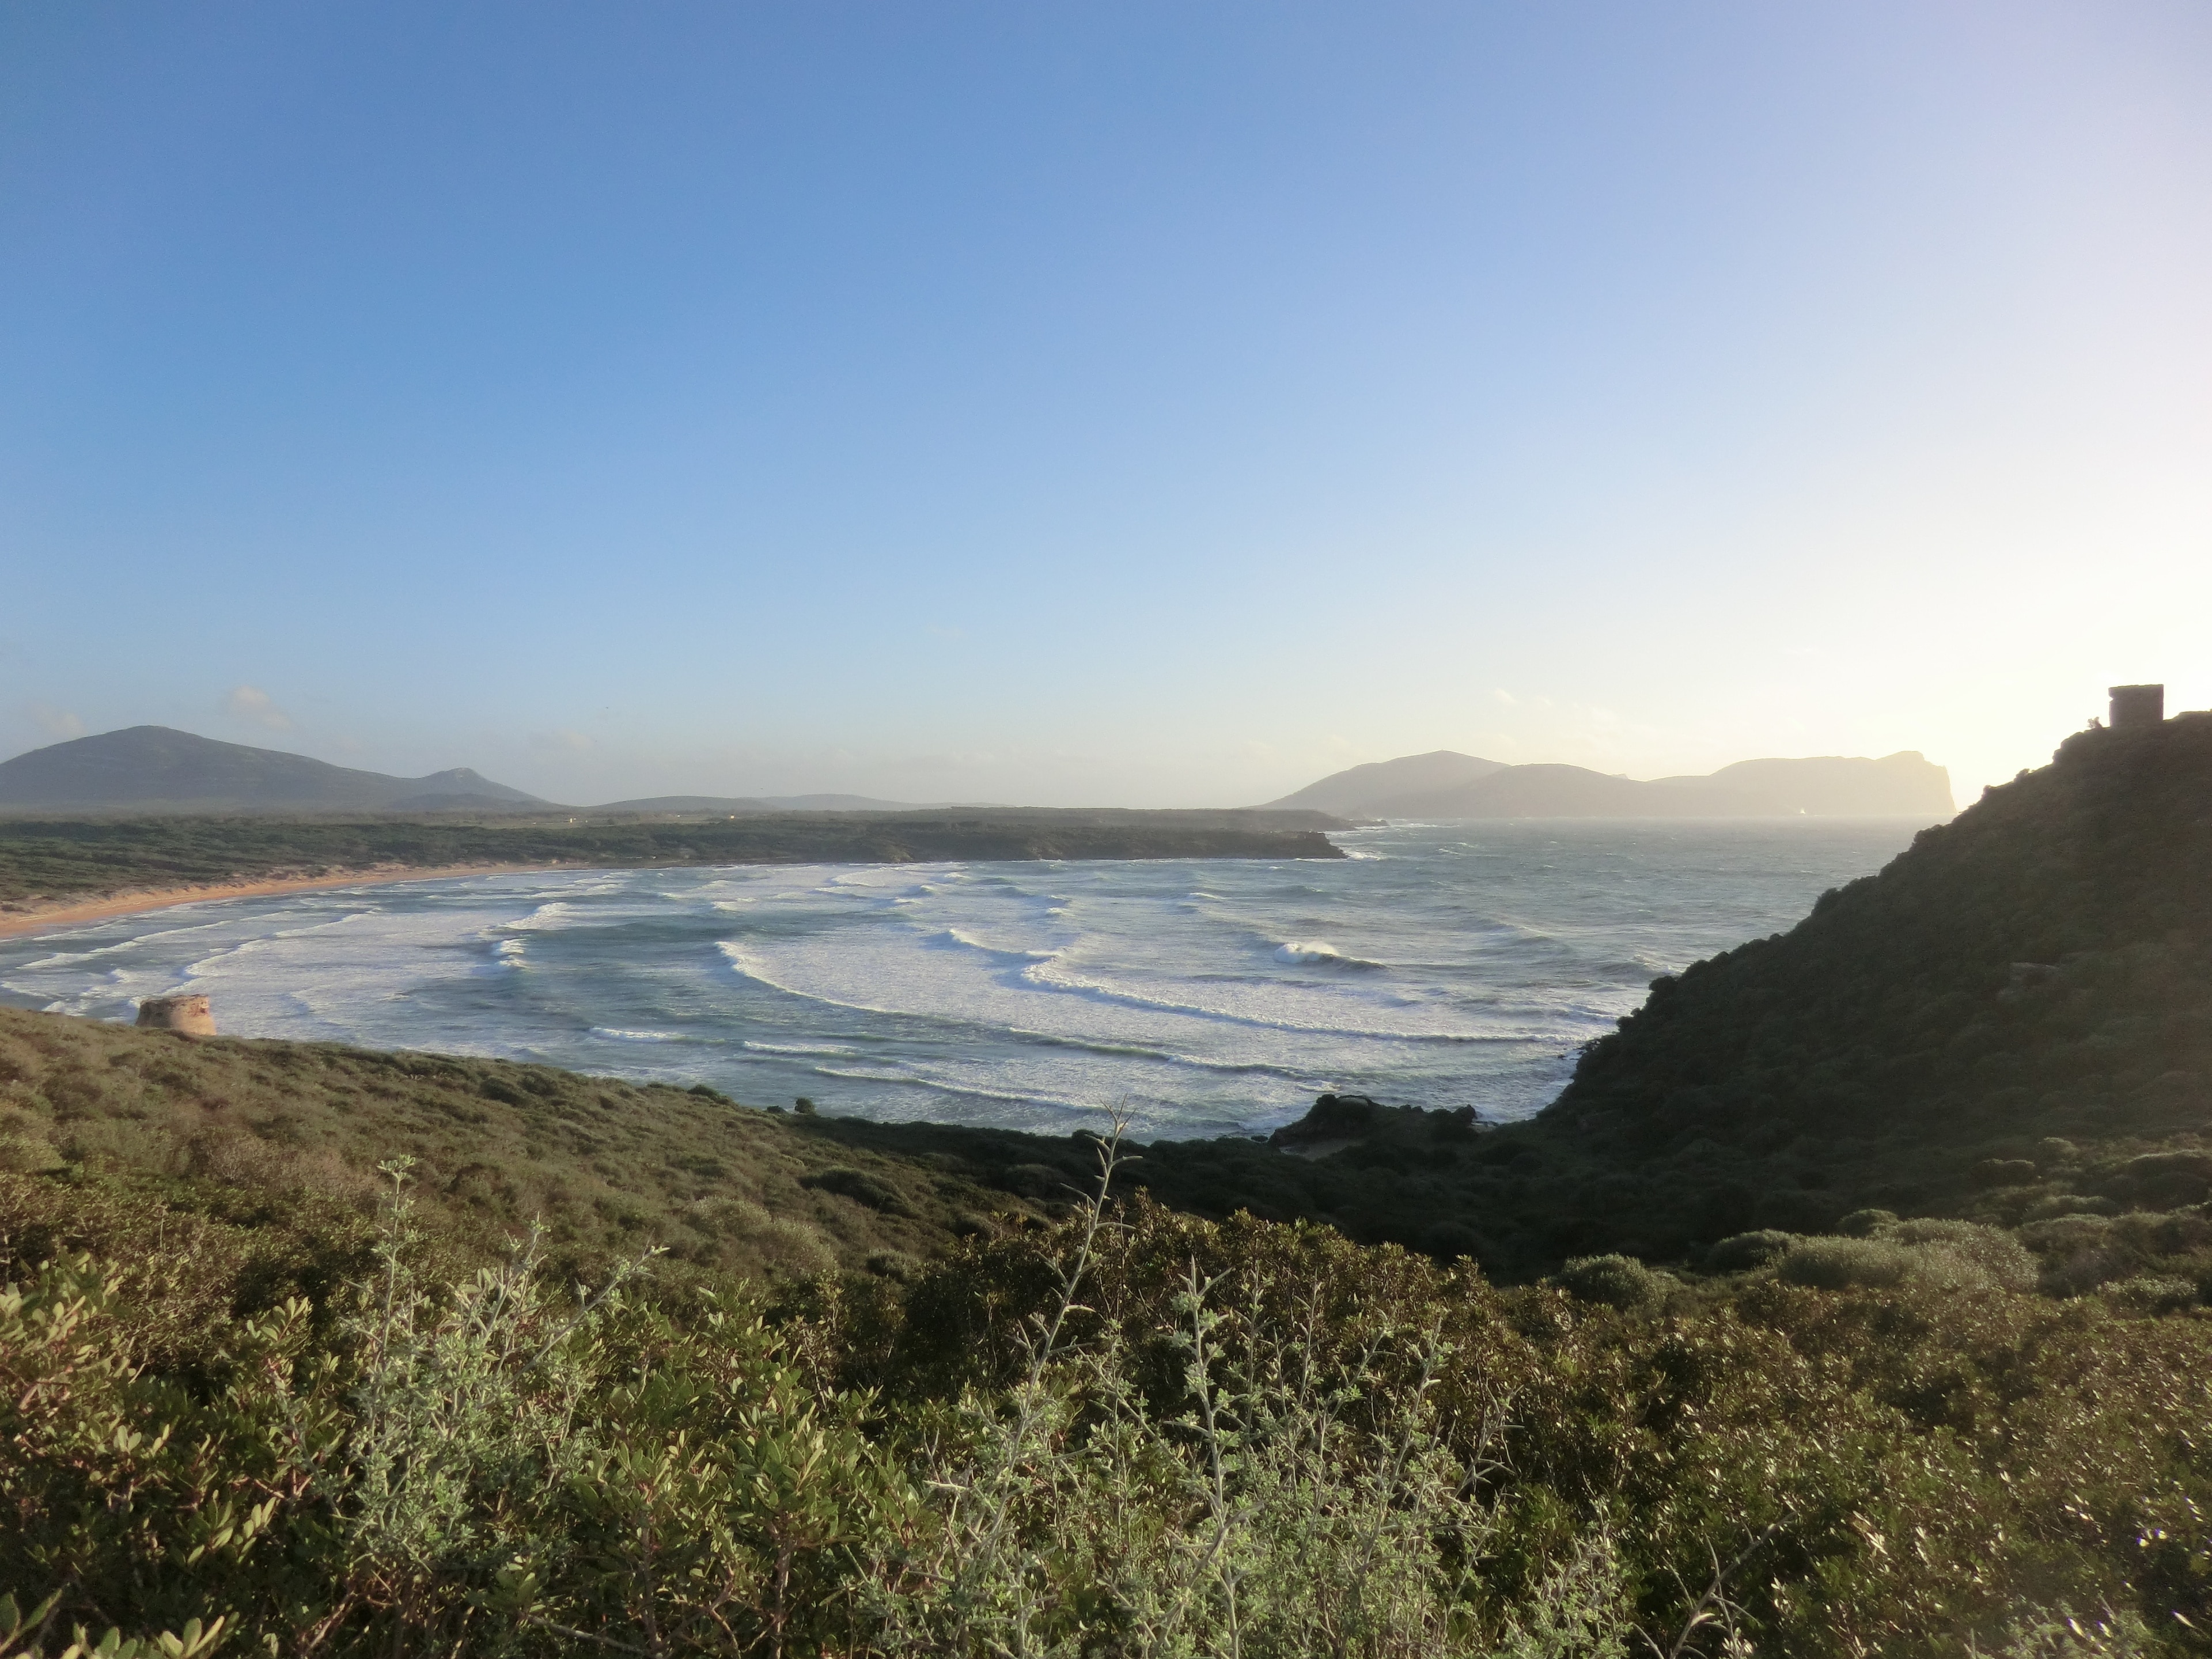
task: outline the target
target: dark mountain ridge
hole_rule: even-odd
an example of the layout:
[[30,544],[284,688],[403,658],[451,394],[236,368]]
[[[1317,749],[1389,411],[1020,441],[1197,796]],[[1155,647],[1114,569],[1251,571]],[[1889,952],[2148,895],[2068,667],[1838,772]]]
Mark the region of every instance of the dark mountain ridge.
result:
[[300,755],[217,741],[159,726],[141,726],[52,744],[0,763],[0,811],[180,812],[217,811],[509,811],[546,806],[540,799],[487,779],[469,768],[456,768],[412,780],[343,768]]

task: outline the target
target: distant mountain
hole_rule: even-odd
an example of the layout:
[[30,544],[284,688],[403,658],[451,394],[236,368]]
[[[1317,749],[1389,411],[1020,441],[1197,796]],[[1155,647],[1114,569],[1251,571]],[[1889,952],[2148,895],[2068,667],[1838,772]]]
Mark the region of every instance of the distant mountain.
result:
[[212,740],[163,726],[141,726],[50,745],[0,763],[0,811],[85,811],[157,813],[223,811],[501,811],[545,806],[547,803],[462,767],[411,780],[343,768],[302,756]]
[[1703,780],[1685,778],[1660,781],[1711,784],[1746,790],[1779,801],[1785,810],[1816,816],[1911,816],[1929,813],[1948,817],[1955,810],[1947,769],[1927,762],[1919,751],[1902,751],[1879,759],[1829,757],[1799,759],[1764,759],[1735,763]]
[[1322,780],[1273,805],[1318,805],[1340,814],[1386,818],[1691,817],[1838,816],[1949,817],[1954,811],[1948,771],[1911,750],[1881,758],[1835,757],[1755,760],[1735,763],[1707,776],[1682,776],[1642,781],[1564,764],[1509,766],[1440,751],[1351,769]]
[[699,796],[671,796],[619,801],[591,808],[595,812],[687,815],[719,813],[741,815],[786,811],[902,811],[933,810],[934,805],[889,800],[853,794],[818,793],[786,797],[750,798],[720,798]]
[[1503,763],[1444,750],[1423,755],[1359,765],[1331,775],[1267,805],[1271,809],[1303,809],[1352,817],[1380,815],[1374,803],[1403,797],[1443,793],[1510,769]]

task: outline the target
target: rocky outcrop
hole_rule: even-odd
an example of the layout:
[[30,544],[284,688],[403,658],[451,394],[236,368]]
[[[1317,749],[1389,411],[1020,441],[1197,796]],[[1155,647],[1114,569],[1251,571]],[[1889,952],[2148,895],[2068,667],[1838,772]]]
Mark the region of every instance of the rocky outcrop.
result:
[[143,1000],[139,1003],[136,1024],[142,1029],[166,1030],[193,1039],[217,1035],[210,999],[206,994],[184,994]]

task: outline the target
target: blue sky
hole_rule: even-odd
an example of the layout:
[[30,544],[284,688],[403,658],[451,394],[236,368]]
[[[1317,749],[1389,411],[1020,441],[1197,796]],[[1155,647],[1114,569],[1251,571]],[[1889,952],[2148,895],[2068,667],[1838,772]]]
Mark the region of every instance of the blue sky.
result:
[[1266,799],[1344,764],[1440,747],[1655,776],[1759,755],[1925,751],[1972,790],[2042,759],[2118,680],[2165,679],[2172,707],[2212,705],[2212,11],[2197,3],[1492,4],[372,4],[9,5],[0,22],[0,752],[147,720],[410,775],[459,763],[569,801],[678,790],[1173,805]]

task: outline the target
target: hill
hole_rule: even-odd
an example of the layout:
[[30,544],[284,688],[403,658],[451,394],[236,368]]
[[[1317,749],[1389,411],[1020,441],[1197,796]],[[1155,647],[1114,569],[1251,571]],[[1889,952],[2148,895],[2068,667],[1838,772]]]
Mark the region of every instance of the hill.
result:
[[461,767],[411,780],[339,767],[299,755],[216,741],[160,726],[141,726],[52,744],[0,763],[0,811],[117,811],[175,813],[219,811],[463,811],[478,812],[544,807],[547,803]]
[[[226,1038],[186,1042],[166,1034],[0,1006],[0,1211],[20,1249],[26,1227],[59,1244],[104,1249],[135,1234],[140,1212],[167,1211],[175,1244],[200,1229],[252,1234],[259,1216],[295,1210],[296,1224],[262,1242],[268,1296],[363,1249],[378,1199],[377,1164],[405,1155],[447,1240],[467,1255],[494,1260],[534,1218],[545,1223],[557,1267],[570,1277],[603,1273],[611,1261],[650,1242],[696,1270],[760,1277],[877,1267],[1043,1215],[1042,1205],[1012,1193],[1004,1152],[972,1166],[945,1152],[927,1164],[839,1140],[833,1121],[739,1106],[709,1089],[645,1086],[509,1062]],[[112,1200],[106,1207],[82,1201],[91,1176]],[[1060,1195],[1030,1179],[1040,1201]]]
[[1352,817],[1376,816],[1376,803],[1454,788],[1507,769],[1504,763],[1442,750],[1428,754],[1359,765],[1330,775],[1269,805],[1273,810],[1306,809]]
[[1341,814],[1373,817],[1466,819],[1540,817],[1716,817],[1824,816],[1949,817],[1954,809],[1948,772],[1911,750],[1877,759],[1850,757],[1755,760],[1735,763],[1707,776],[1677,776],[1643,781],[1569,765],[1548,763],[1509,766],[1444,751],[1360,767],[1324,779],[1274,805],[1316,805]]
[[[0,1009],[0,1629],[12,1652],[203,1655],[217,1650],[362,1655],[860,1653],[906,1656],[1110,1650],[1140,1615],[1190,1653],[1620,1654],[1656,1630],[1682,1656],[2203,1655],[2212,1486],[2201,1454],[2211,1327],[2171,1273],[2054,1302],[2014,1239],[1973,1224],[1925,1224],[1747,1254],[1700,1283],[1601,1257],[1518,1291],[1317,1228],[1200,1221],[1139,1201],[1101,1216],[1065,1190],[1096,1144],[836,1122],[518,1064],[162,1035]],[[1482,1138],[1462,1120],[1329,1102],[1322,1127],[1391,1136],[1406,1189]],[[896,1154],[846,1138],[854,1128],[912,1139]],[[407,1158],[408,1208],[374,1166]]]
[[1659,782],[1746,791],[1771,801],[1783,811],[1816,816],[1924,816],[1937,819],[1951,817],[1955,806],[1947,769],[1928,763],[1918,751],[1902,751],[1879,759],[1832,757],[1797,759],[1761,759],[1735,763],[1704,778],[1662,779]]
[[[1750,943],[1655,984],[1648,1003],[1584,1055],[1568,1089],[1541,1119],[1541,1139],[1650,1172],[1741,1170],[1736,1185],[1654,1206],[1651,1249],[1746,1219],[1819,1224],[1863,1205],[2020,1216],[2081,1212],[2142,1200],[2203,1200],[2212,1158],[2196,1141],[2212,1127],[2212,714],[2196,714],[2141,731],[2092,730],[2068,738],[2049,766],[1991,791],[1950,824],[1925,831],[1883,872],[1827,894],[1790,933]],[[2081,1185],[2095,1147],[2140,1146],[2150,1160]]]

